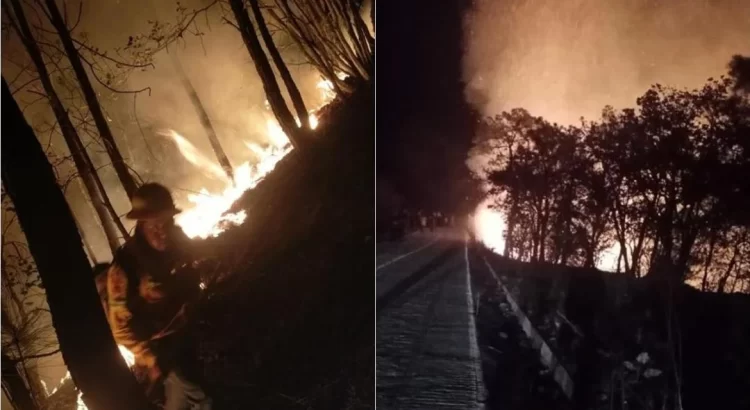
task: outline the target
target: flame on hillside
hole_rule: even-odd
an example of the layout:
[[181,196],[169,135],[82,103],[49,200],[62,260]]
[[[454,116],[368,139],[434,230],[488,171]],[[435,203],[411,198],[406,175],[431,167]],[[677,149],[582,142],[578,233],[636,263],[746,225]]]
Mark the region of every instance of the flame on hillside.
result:
[[[254,165],[247,161],[234,168],[234,181],[230,181],[222,169],[202,154],[188,141],[174,130],[170,130],[166,134],[174,140],[183,156],[194,165],[223,180],[225,187],[221,193],[211,193],[207,188],[203,188],[197,193],[189,194],[187,198],[192,207],[176,216],[176,222],[190,238],[216,236],[225,230],[227,226],[242,224],[246,218],[246,212],[227,213],[231,206],[247,190],[252,189],[267,175],[274,169],[276,164],[293,149],[286,138],[285,144],[280,146],[270,145],[264,148],[257,144],[245,141],[246,147],[260,159]],[[269,121],[267,130],[270,137],[278,133],[283,134],[277,123]],[[271,137],[272,141],[282,141],[277,137]]]
[[[242,224],[247,216],[245,211],[231,213],[227,212],[235,201],[247,190],[255,188],[259,182],[273,170],[278,162],[293,149],[288,138],[275,118],[268,116],[266,120],[266,135],[271,143],[264,147],[250,141],[242,141],[257,160],[253,163],[249,160],[234,168],[234,181],[230,180],[219,164],[205,156],[192,144],[175,130],[169,130],[161,134],[174,140],[182,156],[197,167],[223,181],[225,186],[222,192],[211,192],[206,188],[201,188],[198,193],[188,195],[189,207],[176,217],[176,222],[190,238],[217,236],[229,226]],[[330,81],[323,79],[316,84],[323,101],[322,105],[308,112],[311,129],[316,129],[320,123],[316,113],[336,97],[333,85]],[[338,77],[343,79],[344,75],[339,72]],[[266,100],[266,110],[271,108]],[[296,123],[300,125],[299,118]]]

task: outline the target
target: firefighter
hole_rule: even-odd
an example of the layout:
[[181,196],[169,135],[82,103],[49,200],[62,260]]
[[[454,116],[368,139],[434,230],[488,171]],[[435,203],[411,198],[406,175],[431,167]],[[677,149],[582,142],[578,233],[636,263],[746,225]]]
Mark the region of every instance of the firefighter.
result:
[[151,397],[163,387],[166,410],[179,410],[191,408],[208,409],[212,408],[212,401],[196,381],[197,377],[189,377],[184,359],[187,317],[186,308],[200,297],[200,278],[186,273],[190,269],[183,269],[197,259],[197,249],[174,222],[174,216],[180,212],[175,206],[171,193],[164,186],[154,183],[148,183],[141,186],[131,198],[132,209],[125,217],[136,222],[135,234],[116,253],[115,257],[107,272],[107,314],[116,342],[130,350],[135,356],[135,374]]

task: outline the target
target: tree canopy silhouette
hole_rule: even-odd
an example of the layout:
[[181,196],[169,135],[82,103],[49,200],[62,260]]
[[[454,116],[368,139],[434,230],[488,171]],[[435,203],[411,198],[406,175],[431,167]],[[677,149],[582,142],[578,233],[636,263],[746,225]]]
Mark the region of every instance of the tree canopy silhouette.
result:
[[704,289],[750,291],[750,183],[750,98],[741,91],[744,59],[734,57],[731,76],[708,80],[701,89],[686,90],[654,85],[637,100],[637,108],[619,110],[607,106],[598,121],[582,121],[578,126],[563,126],[549,122],[522,109],[516,109],[484,120],[475,140],[474,154],[490,155],[485,177],[496,199],[495,206],[505,214],[507,222],[505,255],[521,259],[593,267],[607,248],[620,249],[614,269],[637,277],[651,273],[684,280],[697,280]]

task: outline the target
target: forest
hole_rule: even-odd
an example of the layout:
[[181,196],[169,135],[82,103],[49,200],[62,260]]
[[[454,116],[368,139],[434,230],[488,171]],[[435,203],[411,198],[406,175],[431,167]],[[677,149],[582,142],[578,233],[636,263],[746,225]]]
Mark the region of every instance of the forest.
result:
[[606,269],[636,278],[652,274],[690,284],[704,291],[750,293],[750,184],[750,96],[748,58],[735,55],[729,65],[729,74],[718,79],[710,78],[701,88],[689,90],[655,84],[637,99],[635,108],[604,107],[598,120],[581,119],[577,125],[564,126],[536,116],[521,107],[481,120],[470,156],[487,158],[486,167],[478,175],[495,199],[493,206],[506,217],[504,256],[526,261],[547,262],[571,266],[591,267],[605,265]]

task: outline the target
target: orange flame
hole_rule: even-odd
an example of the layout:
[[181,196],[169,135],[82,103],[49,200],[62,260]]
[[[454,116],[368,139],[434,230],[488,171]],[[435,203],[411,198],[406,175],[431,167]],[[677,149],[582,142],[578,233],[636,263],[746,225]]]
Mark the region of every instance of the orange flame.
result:
[[[264,148],[254,142],[244,141],[245,145],[258,159],[255,163],[247,161],[234,169],[234,181],[230,181],[221,167],[203,154],[186,139],[173,129],[161,134],[173,139],[182,155],[191,163],[225,182],[225,187],[222,193],[212,193],[203,187],[198,194],[188,194],[189,205],[184,207],[185,211],[177,216],[176,222],[190,238],[217,236],[229,226],[242,224],[247,216],[245,211],[234,213],[226,213],[232,205],[245,191],[255,188],[260,181],[273,170],[278,162],[292,150],[289,139],[277,121],[269,115],[266,120],[266,134],[271,144]],[[331,81],[321,79],[316,86],[320,91],[323,104],[309,112],[310,126],[315,130],[319,124],[319,120],[315,113],[336,96]],[[342,73],[337,73],[338,78],[346,78]],[[266,100],[266,110],[271,108]]]

